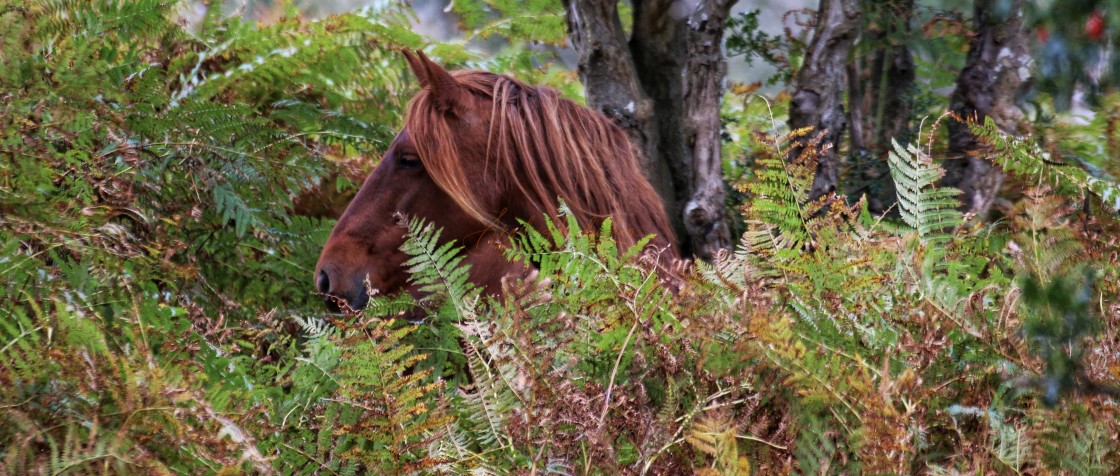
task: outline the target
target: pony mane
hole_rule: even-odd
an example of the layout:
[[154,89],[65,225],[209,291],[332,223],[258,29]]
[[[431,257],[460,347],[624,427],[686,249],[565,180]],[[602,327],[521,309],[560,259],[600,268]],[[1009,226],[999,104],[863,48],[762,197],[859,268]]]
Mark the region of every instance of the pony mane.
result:
[[[642,172],[631,144],[624,132],[603,115],[563,98],[552,88],[530,86],[511,77],[482,71],[462,70],[451,72],[452,77],[469,94],[492,100],[493,108],[489,111],[490,125],[485,154],[485,173],[497,183],[517,189],[537,216],[546,215],[559,225],[557,197],[562,199],[582,228],[595,227],[606,217],[612,217],[615,238],[620,247],[629,247],[645,235],[656,234],[655,243],[675,250],[675,237],[660,199]],[[474,219],[500,228],[498,216],[484,206],[478,177],[469,177],[456,144],[456,133],[449,123],[447,112],[436,104],[426,87],[410,103],[405,122],[412,135],[420,159],[435,182]]]

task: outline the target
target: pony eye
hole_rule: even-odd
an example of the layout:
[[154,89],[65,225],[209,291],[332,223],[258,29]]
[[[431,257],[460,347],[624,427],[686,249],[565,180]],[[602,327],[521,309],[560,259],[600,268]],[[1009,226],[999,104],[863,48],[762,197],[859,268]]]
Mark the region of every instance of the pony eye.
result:
[[414,154],[403,154],[398,157],[397,162],[399,168],[406,169],[415,169],[420,168],[421,164],[418,156]]

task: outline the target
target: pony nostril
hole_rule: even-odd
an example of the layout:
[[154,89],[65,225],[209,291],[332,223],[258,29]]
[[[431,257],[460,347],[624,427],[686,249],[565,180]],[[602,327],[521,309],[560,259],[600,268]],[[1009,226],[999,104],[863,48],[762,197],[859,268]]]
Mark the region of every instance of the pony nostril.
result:
[[322,293],[325,294],[329,293],[330,289],[330,280],[325,271],[320,271],[316,282],[318,290]]

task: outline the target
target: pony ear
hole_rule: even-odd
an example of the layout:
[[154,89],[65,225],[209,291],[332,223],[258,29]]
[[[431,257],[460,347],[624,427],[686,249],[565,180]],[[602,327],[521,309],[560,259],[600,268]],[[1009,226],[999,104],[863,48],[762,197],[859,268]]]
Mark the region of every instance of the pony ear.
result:
[[433,103],[439,112],[450,113],[457,113],[462,100],[463,88],[444,68],[432,61],[420,49],[413,52],[406,49],[402,51],[410,67],[422,86],[430,90]]
[[405,58],[410,68],[419,81],[421,86],[422,87],[426,87],[429,81],[428,79],[427,68],[423,62],[409,49],[400,49],[401,52]]

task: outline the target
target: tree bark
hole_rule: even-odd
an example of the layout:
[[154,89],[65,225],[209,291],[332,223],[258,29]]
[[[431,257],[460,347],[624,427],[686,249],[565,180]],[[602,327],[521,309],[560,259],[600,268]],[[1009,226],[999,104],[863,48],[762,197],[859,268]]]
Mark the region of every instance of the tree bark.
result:
[[[1005,133],[1016,134],[1023,114],[1015,103],[1016,97],[1029,78],[1030,57],[1027,38],[1023,31],[1023,12],[1024,0],[975,0],[973,34],[965,67],[958,77],[956,89],[951,98],[951,111],[963,121],[980,121],[990,116]],[[946,174],[941,184],[962,190],[962,210],[985,218],[1003,181],[1003,172],[986,158],[989,148],[975,137],[964,122],[953,120],[948,125],[950,159],[945,161]]]
[[[843,95],[846,85],[846,70],[848,54],[858,35],[860,14],[858,0],[821,0],[813,36],[803,65],[797,76],[796,87],[791,103],[789,124],[794,129],[812,127],[817,133],[824,131],[821,147],[823,152],[818,159],[818,165],[810,193],[810,199],[815,199],[836,190],[838,169],[837,150],[845,129],[846,119],[843,106]],[[810,134],[810,139],[818,134]]]
[[588,105],[611,117],[627,131],[643,154],[643,168],[663,199],[678,236],[682,251],[709,261],[719,250],[732,247],[725,207],[725,195],[722,174],[719,114],[726,63],[721,52],[724,24],[736,0],[633,0],[633,33],[627,43],[618,17],[616,0],[564,0],[572,42],[580,56],[580,77],[587,91]]

